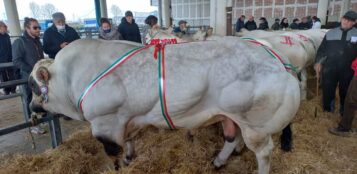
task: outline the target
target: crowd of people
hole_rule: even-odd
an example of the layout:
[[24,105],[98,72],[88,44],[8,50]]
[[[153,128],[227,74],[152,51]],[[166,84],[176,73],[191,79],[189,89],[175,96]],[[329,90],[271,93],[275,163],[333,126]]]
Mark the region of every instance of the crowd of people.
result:
[[[357,29],[353,27],[356,23],[357,13],[349,11],[342,17],[340,26],[327,32],[317,52],[316,61],[314,67],[318,76],[322,76],[322,82],[323,100],[322,105],[325,112],[333,112],[335,109],[335,94],[337,86],[339,87],[341,121],[337,127],[328,130],[332,134],[345,136],[351,133],[351,127],[354,114],[357,108]],[[24,79],[28,79],[31,72],[36,62],[44,58],[46,53],[49,58],[55,59],[58,52],[72,42],[80,38],[78,34],[73,28],[66,24],[66,19],[63,13],[57,12],[52,15],[53,25],[45,30],[43,37],[43,45],[40,40],[40,26],[37,20],[33,18],[25,18],[24,23],[24,32],[22,36],[16,39],[12,45],[7,30],[7,26],[4,22],[0,21],[0,63],[13,62],[16,68],[19,69],[19,76]],[[289,24],[288,18],[276,19],[273,25],[269,29],[268,20],[264,17],[260,17],[258,26],[251,15],[246,22],[244,14],[237,20],[236,27],[237,33],[243,28],[250,30],[283,30],[290,29],[297,30],[316,29],[321,28],[321,22],[315,15],[311,19],[304,17],[300,20],[296,18]],[[141,37],[138,25],[136,24],[131,11],[127,11],[121,21],[121,24],[117,27],[112,24],[109,19],[103,18],[100,20],[99,39],[110,40],[126,40],[140,43],[145,42],[145,38]],[[3,82],[15,79],[17,76],[14,69],[8,69],[0,70],[0,80]],[[146,18],[145,22],[147,28],[144,31],[144,37],[148,29],[155,28],[160,28],[157,17],[151,15]],[[182,20],[178,22],[178,27],[174,28],[174,33],[181,33],[185,34],[187,31],[186,21]],[[32,98],[31,86],[25,85],[25,89],[24,94],[29,104]],[[4,88],[5,95],[11,94],[16,92],[16,87]],[[31,128],[33,133],[45,133],[42,127],[39,126]]]
[[243,28],[247,29],[248,31],[257,30],[288,30],[286,29],[296,30],[318,29],[322,28],[321,27],[321,23],[320,19],[315,16],[311,17],[303,17],[301,20],[297,18],[293,19],[293,23],[289,24],[289,20],[285,17],[280,20],[279,18],[276,18],[273,24],[272,24],[270,28],[268,22],[265,17],[261,17],[260,16],[258,26],[255,21],[253,16],[249,16],[248,20],[245,22],[246,17],[244,16],[246,15],[241,15],[238,19],[236,23],[236,32],[240,32]]

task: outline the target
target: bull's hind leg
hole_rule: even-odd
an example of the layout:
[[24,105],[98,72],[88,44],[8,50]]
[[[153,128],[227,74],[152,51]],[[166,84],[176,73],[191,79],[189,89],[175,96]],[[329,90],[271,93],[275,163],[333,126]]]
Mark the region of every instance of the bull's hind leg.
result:
[[230,119],[227,117],[226,116],[222,122],[225,140],[225,142],[223,148],[213,162],[213,165],[214,163],[216,169],[218,169],[225,165],[227,160],[237,146],[239,138],[237,139],[236,137],[237,133],[237,129],[239,129],[235,123]]
[[273,142],[270,134],[262,133],[258,132],[251,128],[245,127],[247,128],[242,129],[242,134],[245,142],[248,148],[253,151],[256,155],[256,156],[258,163],[258,168],[259,174],[268,174],[270,169],[271,155],[273,147]]

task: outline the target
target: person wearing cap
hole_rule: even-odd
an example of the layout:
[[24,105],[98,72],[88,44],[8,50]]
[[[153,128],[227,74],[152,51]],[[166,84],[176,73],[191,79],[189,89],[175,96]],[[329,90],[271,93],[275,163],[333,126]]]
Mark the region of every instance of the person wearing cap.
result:
[[123,39],[126,40],[141,43],[141,37],[138,25],[136,24],[134,19],[133,18],[133,13],[130,11],[126,11],[125,14],[125,18],[124,16],[121,20],[121,22],[118,28],[119,32],[122,36]]
[[279,30],[280,28],[280,19],[278,18],[276,18],[274,23],[271,27],[272,30]]
[[260,21],[259,25],[258,30],[268,30],[269,28],[268,22],[267,21],[265,17],[262,17],[258,20]]
[[179,26],[174,29],[174,33],[179,33],[186,34],[187,30],[187,22],[184,20],[180,20],[178,23]]
[[70,43],[80,38],[77,32],[71,27],[66,24],[66,22],[64,14],[60,12],[57,12],[52,15],[53,21],[53,25],[47,29],[44,33],[43,39],[44,51],[49,57],[54,59],[56,55],[59,51]]
[[351,67],[352,62],[357,55],[357,29],[353,27],[357,18],[357,13],[353,11],[349,11],[341,18],[341,24],[339,27],[329,30],[326,34],[319,48],[318,49],[314,66],[317,76],[322,75],[321,81],[322,85],[323,110],[327,112],[333,112],[335,107],[335,96],[337,84],[339,88],[340,106],[340,114],[343,115],[344,102],[349,84],[353,76],[353,70],[349,67]]
[[289,28],[293,30],[298,30],[299,29],[299,25],[300,21],[298,18],[294,18],[296,19],[293,19],[293,21],[290,25]]
[[[0,63],[3,63],[12,62],[12,50],[10,38],[9,34],[7,32],[7,25],[2,21],[0,21]],[[0,76],[1,82],[5,82],[7,81],[14,80],[14,72],[12,68],[8,68],[6,69],[0,69]],[[10,87],[4,88],[5,95],[7,95],[11,93],[15,93],[16,91],[16,86],[12,87]]]

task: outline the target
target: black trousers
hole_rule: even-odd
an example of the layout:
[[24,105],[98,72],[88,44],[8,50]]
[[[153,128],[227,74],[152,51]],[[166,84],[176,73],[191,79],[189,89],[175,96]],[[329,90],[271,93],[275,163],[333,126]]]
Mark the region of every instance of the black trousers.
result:
[[357,109],[357,76],[354,76],[349,86],[345,102],[344,111],[344,113],[341,120],[339,124],[339,128],[347,131],[351,129],[352,123],[355,116],[355,113]]
[[331,112],[333,112],[335,107],[335,96],[337,85],[339,89],[340,105],[340,112],[341,116],[343,114],[344,104],[345,99],[349,85],[350,82],[353,76],[353,71],[350,67],[340,68],[335,66],[337,65],[331,65],[329,66],[325,66],[322,71],[322,83],[323,103],[323,107],[324,111]]
[[[4,69],[0,70],[0,76],[1,82],[5,82],[13,80],[15,80],[15,76],[14,71],[12,68],[6,68],[8,69]],[[5,94],[9,94],[10,92],[15,93],[16,91],[16,86],[14,86],[12,87],[4,88],[4,90]]]
[[[30,103],[32,100],[32,91],[30,87],[26,84],[25,83],[23,90],[25,91],[23,91],[25,99],[26,99],[26,108],[29,114],[29,119],[31,116]],[[23,79],[27,79],[29,78],[29,74],[31,74],[26,72],[21,71],[21,78]]]

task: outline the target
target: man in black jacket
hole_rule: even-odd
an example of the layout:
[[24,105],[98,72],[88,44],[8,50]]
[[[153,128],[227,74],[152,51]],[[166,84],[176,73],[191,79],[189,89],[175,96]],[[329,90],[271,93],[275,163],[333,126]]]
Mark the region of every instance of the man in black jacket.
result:
[[[32,18],[25,18],[24,26],[25,30],[24,34],[13,43],[12,48],[12,59],[15,66],[20,69],[21,79],[29,79],[29,76],[32,71],[34,66],[39,60],[44,58],[42,46],[40,40],[40,28],[39,24],[37,20]],[[23,91],[26,99],[27,99],[27,106],[29,105],[32,99],[32,91],[28,85],[25,85],[25,91]],[[45,133],[42,127],[37,126],[31,128],[31,132],[39,134]],[[27,108],[27,112],[30,114],[31,113],[28,107]]]
[[[3,63],[12,62],[11,44],[10,37],[7,33],[7,25],[2,21],[0,21],[0,63]],[[7,81],[14,80],[14,73],[13,69],[8,69],[0,69],[0,76],[1,82],[5,82]],[[6,95],[10,94],[11,93],[9,92],[14,93],[16,92],[16,88],[15,86],[13,87],[4,88],[4,91]]]
[[133,20],[133,15],[131,11],[126,11],[125,13],[125,17],[122,18],[121,23],[118,28],[119,32],[122,36],[124,40],[126,40],[141,43],[141,38],[139,28],[134,19]]
[[72,27],[68,26],[65,22],[65,17],[63,13],[59,12],[52,14],[53,21],[53,25],[44,32],[43,40],[44,48],[44,52],[49,55],[49,57],[54,59],[57,53],[63,48],[73,41],[78,39],[80,38],[78,34]]
[[254,17],[252,16],[250,16],[248,20],[245,24],[245,28],[250,31],[258,29],[257,28],[257,26],[255,20],[254,22]]
[[340,106],[340,112],[342,116],[344,106],[344,102],[348,87],[351,80],[353,76],[353,70],[350,68],[353,60],[357,55],[357,29],[353,27],[357,18],[357,14],[353,11],[348,11],[341,20],[341,26],[328,31],[325,36],[317,52],[317,54],[314,67],[317,75],[322,74],[323,109],[328,112],[334,112],[335,94],[337,85],[339,86]]

